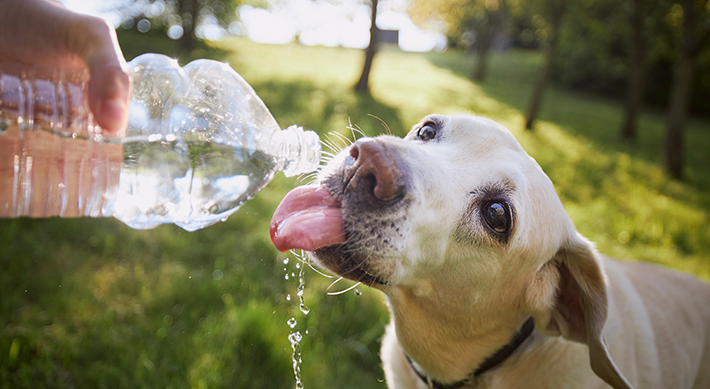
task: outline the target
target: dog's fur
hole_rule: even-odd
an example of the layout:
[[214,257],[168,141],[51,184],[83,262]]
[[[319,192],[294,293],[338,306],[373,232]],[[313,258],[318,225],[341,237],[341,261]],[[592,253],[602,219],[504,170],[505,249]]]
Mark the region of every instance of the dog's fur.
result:
[[[381,178],[376,168],[364,182],[356,185],[358,167],[368,155],[341,151],[319,175],[319,180],[342,205],[346,243],[316,250],[312,256],[322,265],[346,277],[359,280],[386,293],[392,319],[382,343],[381,355],[389,388],[427,388],[406,360],[406,354],[429,376],[445,384],[462,380],[499,348],[508,343],[526,319],[533,316],[536,330],[506,362],[481,376],[465,388],[695,388],[710,388],[710,286],[696,278],[647,264],[612,261],[598,254],[592,244],[576,232],[547,176],[504,127],[488,119],[465,115],[447,117],[431,114],[402,139],[387,135],[358,141],[355,146],[377,141],[379,164],[391,164]],[[510,228],[507,234],[496,233],[486,223],[481,207],[493,200],[506,203],[510,212]],[[397,180],[398,188],[384,201],[360,192],[391,184],[384,180]],[[426,125],[437,132],[431,140],[418,139],[419,130]]]

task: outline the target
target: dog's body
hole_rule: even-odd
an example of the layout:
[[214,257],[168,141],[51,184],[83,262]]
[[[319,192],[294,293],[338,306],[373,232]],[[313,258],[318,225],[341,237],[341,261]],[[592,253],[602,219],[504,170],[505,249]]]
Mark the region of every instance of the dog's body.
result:
[[[604,264],[609,281],[609,311],[603,334],[613,360],[634,388],[710,388],[710,344],[708,334],[710,326],[708,286],[689,276],[646,264],[614,261],[605,258]],[[588,350],[584,344],[568,341],[558,337],[547,337],[535,333],[525,344],[498,369],[479,379],[477,388],[609,388],[590,368]],[[398,341],[393,322],[388,327],[383,341],[381,353],[389,388],[427,388],[425,384],[414,372],[406,360]]]
[[[301,188],[288,195],[274,216],[272,238],[279,249],[298,248],[309,250],[321,265],[343,276],[382,290],[387,296],[392,319],[383,341],[381,354],[389,388],[428,388],[423,379],[431,379],[438,387],[493,388],[710,388],[710,286],[692,277],[645,264],[613,261],[601,257],[589,242],[576,232],[546,175],[503,127],[489,120],[468,116],[428,116],[403,139],[386,136],[359,141],[334,158],[319,175],[319,188]],[[533,317],[536,330],[501,363],[481,373],[472,373],[512,339],[528,318]]]

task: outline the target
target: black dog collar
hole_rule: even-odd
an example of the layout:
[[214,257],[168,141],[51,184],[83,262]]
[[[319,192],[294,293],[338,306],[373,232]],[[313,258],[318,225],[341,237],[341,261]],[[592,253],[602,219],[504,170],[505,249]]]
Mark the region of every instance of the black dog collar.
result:
[[405,354],[405,356],[412,369],[417,375],[421,379],[427,384],[429,388],[436,389],[458,389],[466,385],[473,383],[479,376],[503,363],[530,335],[534,329],[534,321],[531,316],[519,330],[511,341],[497,351],[490,357],[485,360],[477,369],[464,380],[451,384],[444,384],[431,378],[419,370],[409,356]]

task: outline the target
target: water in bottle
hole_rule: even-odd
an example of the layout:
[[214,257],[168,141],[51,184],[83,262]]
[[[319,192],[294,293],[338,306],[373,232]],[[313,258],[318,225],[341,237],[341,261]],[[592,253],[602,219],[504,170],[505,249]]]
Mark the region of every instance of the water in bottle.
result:
[[181,68],[174,59],[155,54],[145,54],[128,63],[127,70],[133,81],[133,92],[129,107],[129,119],[125,137],[112,139],[95,126],[85,100],[87,75],[16,67],[0,69],[0,216],[94,216],[114,216],[133,228],[151,228],[164,223],[174,223],[191,232],[225,219],[267,184],[277,171],[283,171],[288,176],[315,170],[320,160],[320,143],[316,134],[294,126],[282,130],[250,86],[226,64],[210,60],[196,60]]

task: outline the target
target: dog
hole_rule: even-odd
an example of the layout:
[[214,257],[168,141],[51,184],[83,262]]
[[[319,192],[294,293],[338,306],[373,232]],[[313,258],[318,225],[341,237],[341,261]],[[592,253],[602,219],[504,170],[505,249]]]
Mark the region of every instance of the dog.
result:
[[388,388],[575,388],[694,388],[710,388],[710,285],[693,277],[649,264],[611,260],[599,254],[591,243],[575,230],[549,178],[503,126],[489,119],[467,115],[448,116],[430,115],[414,126],[405,138],[383,135],[373,138],[361,138],[335,156],[319,172],[316,185],[298,187],[284,197],[271,222],[272,242],[282,251],[294,248],[308,250],[316,263],[339,275],[383,291],[392,317],[380,347]]

